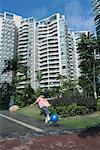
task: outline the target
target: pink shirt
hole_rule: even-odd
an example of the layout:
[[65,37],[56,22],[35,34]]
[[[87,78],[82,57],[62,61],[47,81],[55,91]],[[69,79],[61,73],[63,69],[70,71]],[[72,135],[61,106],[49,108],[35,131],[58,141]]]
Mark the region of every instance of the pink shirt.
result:
[[48,107],[47,102],[46,103],[45,99],[41,98],[38,98],[37,101],[40,108],[44,107]]

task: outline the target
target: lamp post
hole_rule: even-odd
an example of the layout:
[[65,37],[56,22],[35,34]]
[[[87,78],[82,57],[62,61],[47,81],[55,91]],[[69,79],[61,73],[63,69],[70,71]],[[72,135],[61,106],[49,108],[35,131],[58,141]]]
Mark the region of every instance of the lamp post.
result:
[[96,79],[95,72],[95,61],[96,57],[95,59],[96,55],[96,52],[94,48],[93,58],[94,56],[93,69],[93,86],[94,96],[96,100],[97,98],[96,88],[96,84],[95,77]]

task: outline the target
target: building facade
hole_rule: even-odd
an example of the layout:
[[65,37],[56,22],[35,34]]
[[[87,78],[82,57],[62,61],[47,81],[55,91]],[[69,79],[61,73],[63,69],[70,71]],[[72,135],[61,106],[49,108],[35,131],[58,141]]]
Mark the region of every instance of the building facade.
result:
[[100,0],[91,0],[92,2],[93,10],[94,18],[96,29],[97,36],[100,37]]
[[[69,78],[73,80],[74,76],[74,72],[73,67],[74,62],[72,56],[73,58],[73,49],[71,36],[69,39],[69,36],[66,22],[65,17],[64,15],[59,15],[61,14],[57,13],[45,19],[41,20],[36,23],[37,35],[37,48],[36,48],[38,52],[37,56],[38,64],[38,70],[40,70],[42,74],[42,81],[40,82],[40,86],[43,88],[50,88],[54,87],[59,86],[59,80],[57,79],[59,74],[61,75],[65,75]],[[70,51],[69,49],[70,46]],[[73,60],[70,60],[71,59]]]
[[13,58],[16,53],[17,52],[19,56],[19,63],[24,66],[28,66],[27,74],[28,80],[25,79],[25,75],[22,73],[17,72],[17,76],[20,82],[19,83],[17,87],[19,89],[24,88],[26,84],[26,83],[30,83],[31,87],[35,89],[38,85],[36,77],[37,71],[41,71],[42,75],[42,79],[40,83],[41,88],[50,88],[59,86],[60,82],[58,79],[59,74],[60,75],[65,75],[70,79],[73,81],[76,80],[76,69],[75,54],[74,43],[73,34],[69,31],[68,30],[66,21],[65,16],[58,13],[48,17],[39,21],[34,21],[36,20],[32,17],[24,19],[22,17],[9,13],[5,13],[0,15],[0,77],[0,81],[4,81],[11,82],[12,77],[12,73],[10,72],[6,74],[1,74],[2,71],[4,67],[4,60],[10,59]]
[[18,37],[18,29],[20,25],[21,19],[21,17],[13,14],[11,13],[9,13],[5,12],[0,14],[0,83],[7,82],[8,82],[8,83],[12,81],[12,72],[3,73],[2,75],[2,72],[5,67],[5,61],[11,59],[13,59],[16,54],[17,49]]
[[80,61],[79,63],[79,58],[77,48],[77,44],[80,39],[80,37],[83,33],[84,34],[87,36],[89,32],[87,31],[70,31],[71,33],[71,35],[73,39],[74,53],[74,61],[75,65],[73,66],[75,67],[74,72],[74,76],[76,79],[77,81],[80,75],[80,71],[79,66],[78,68]]
[[21,24],[19,29],[18,42],[18,54],[20,59],[19,63],[24,66],[27,66],[28,68],[27,72],[27,76],[29,79],[30,80],[26,80],[24,74],[18,72],[17,75],[20,79],[21,81],[19,83],[18,88],[25,88],[23,87],[27,84],[25,83],[30,83],[33,89],[34,87],[34,80],[35,58],[34,53],[35,55],[35,31],[34,33],[35,29],[35,22],[34,18],[29,18],[25,19],[22,19]]

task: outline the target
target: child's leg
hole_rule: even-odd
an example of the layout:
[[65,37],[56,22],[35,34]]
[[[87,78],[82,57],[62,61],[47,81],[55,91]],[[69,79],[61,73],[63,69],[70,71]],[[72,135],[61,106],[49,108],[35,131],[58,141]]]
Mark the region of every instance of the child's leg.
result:
[[51,120],[50,119],[50,116],[48,114],[47,116],[47,121]]
[[43,107],[42,109],[44,113],[45,117],[46,115],[45,122],[46,124],[50,119],[50,112],[47,107]]

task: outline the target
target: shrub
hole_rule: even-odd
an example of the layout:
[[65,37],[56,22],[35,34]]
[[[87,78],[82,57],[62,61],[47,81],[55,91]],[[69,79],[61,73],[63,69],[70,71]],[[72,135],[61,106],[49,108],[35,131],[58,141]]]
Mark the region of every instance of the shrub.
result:
[[78,115],[87,115],[85,114],[89,113],[89,109],[87,108],[85,107],[87,106],[79,106],[75,103],[73,103],[69,105],[65,105],[57,106],[58,107],[52,106],[50,109],[50,110],[52,113],[56,113],[62,117],[66,117]]
[[87,108],[88,108],[89,111],[92,112],[96,110],[97,108],[97,104],[95,103],[97,103],[95,99],[92,97],[86,97],[80,96],[74,97],[76,96],[72,97],[65,97],[56,99],[52,99],[51,102],[52,106],[56,107],[59,106],[65,105],[69,105],[73,103],[76,103],[78,107],[79,106],[83,106]]
[[98,98],[97,101],[97,110],[100,111],[100,98]]

